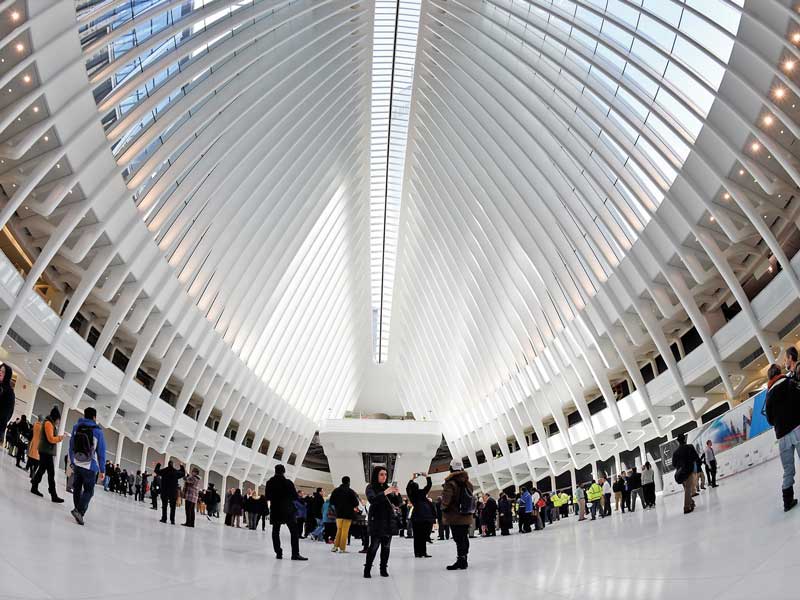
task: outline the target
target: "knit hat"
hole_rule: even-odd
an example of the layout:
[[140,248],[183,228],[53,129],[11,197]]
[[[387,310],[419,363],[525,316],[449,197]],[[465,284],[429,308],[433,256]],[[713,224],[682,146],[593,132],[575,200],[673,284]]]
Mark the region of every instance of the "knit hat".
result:
[[450,470],[453,471],[460,471],[464,470],[462,461],[457,459],[452,459],[450,465]]

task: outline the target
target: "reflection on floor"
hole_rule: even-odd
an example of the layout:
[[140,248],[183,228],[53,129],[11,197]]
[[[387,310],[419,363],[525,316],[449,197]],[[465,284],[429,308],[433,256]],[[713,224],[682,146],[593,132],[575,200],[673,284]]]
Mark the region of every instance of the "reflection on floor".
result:
[[681,514],[681,498],[675,495],[660,501],[658,509],[579,524],[574,517],[532,534],[473,541],[469,571],[452,573],[442,570],[454,557],[453,542],[435,543],[431,549],[432,559],[414,559],[410,540],[394,539],[388,578],[361,579],[362,554],[333,555],[325,544],[301,541],[301,551],[311,559],[306,563],[274,560],[268,533],[224,528],[200,518],[196,530],[159,524],[156,512],[98,489],[84,527],[77,526],[69,515],[70,502],[57,506],[29,494],[25,476],[6,455],[0,456],[0,599],[57,598],[67,600],[93,598],[156,600],[179,597],[194,600],[228,598],[232,600],[256,598],[373,599],[380,593],[381,600],[431,598],[495,599],[528,597],[597,599],[722,598],[797,598],[800,581],[800,507],[785,515],[779,506],[780,465],[776,460],[721,482],[719,489],[705,492],[697,499],[698,509],[688,517]]

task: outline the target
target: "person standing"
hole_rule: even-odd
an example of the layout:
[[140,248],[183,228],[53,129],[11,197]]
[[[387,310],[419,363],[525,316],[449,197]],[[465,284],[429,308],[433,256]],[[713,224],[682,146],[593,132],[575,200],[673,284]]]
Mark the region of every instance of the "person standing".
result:
[[769,424],[773,425],[778,444],[783,472],[782,491],[784,511],[787,512],[797,505],[797,501],[794,497],[795,461],[795,452],[800,456],[800,389],[795,381],[782,374],[779,366],[774,364],[769,367],[768,374],[768,388],[765,407],[766,418]]
[[656,500],[655,481],[655,472],[649,462],[645,462],[641,475],[642,479],[642,487],[644,498],[644,505],[645,509],[654,508]]
[[64,503],[63,499],[57,496],[55,481],[55,459],[57,444],[63,440],[63,436],[56,434],[60,421],[61,415],[58,407],[54,406],[43,424],[43,432],[39,444],[39,464],[36,472],[31,482],[31,493],[38,496],[43,496],[37,489],[46,471],[48,479],[48,486],[52,503]]
[[179,469],[174,468],[172,460],[169,460],[166,468],[162,468],[160,463],[156,464],[155,471],[156,475],[160,476],[160,491],[162,506],[162,517],[160,522],[167,523],[167,509],[169,508],[170,523],[175,525],[175,515],[178,492],[178,488],[179,480],[183,479],[186,475],[184,467],[181,465]]
[[370,538],[370,545],[366,554],[363,577],[370,578],[372,565],[380,548],[380,576],[388,577],[388,562],[392,537],[399,532],[399,509],[401,502],[398,488],[390,485],[387,481],[388,476],[386,468],[382,466],[374,466],[371,476],[370,482],[366,488],[365,493],[369,504],[368,519],[368,526]]
[[145,470],[141,475],[141,489],[139,501],[144,504],[146,494],[148,490],[148,482],[151,475]]
[[346,551],[349,532],[352,522],[358,511],[359,504],[358,495],[350,488],[350,477],[344,476],[341,481],[341,485],[334,489],[330,497],[330,506],[332,506],[336,516],[336,520],[337,532],[331,550],[333,553],[340,552],[345,553]]
[[611,515],[611,506],[612,486],[611,482],[607,479],[603,477],[602,490],[603,495],[602,514],[603,517]]
[[800,363],[798,363],[798,350],[793,346],[789,346],[785,352],[785,360],[784,365],[787,372],[787,377],[800,383]]
[[622,496],[624,488],[624,482],[621,476],[617,475],[617,477],[612,487],[612,490],[614,494],[615,502],[615,511],[620,512],[620,506],[622,505],[624,511],[624,504],[622,501]]
[[441,502],[441,495],[436,500],[434,506],[435,511],[436,515],[438,534],[438,540],[450,540],[450,531],[449,526],[445,525],[443,519],[443,512]]
[[523,487],[522,493],[519,499],[518,509],[519,513],[520,533],[527,533],[531,532],[531,526],[534,513],[534,500],[528,487]]
[[415,473],[416,476],[425,477],[427,483],[423,489],[413,478],[408,483],[406,489],[407,496],[413,507],[410,518],[413,535],[414,557],[419,558],[429,558],[427,551],[427,544],[436,518],[435,509],[427,496],[432,486],[432,481],[427,473]]
[[468,531],[474,507],[473,487],[461,461],[453,458],[450,465],[450,473],[446,478],[443,486],[442,501],[444,521],[450,526],[457,551],[457,559],[455,563],[447,566],[447,570],[464,570],[468,568],[468,560],[469,546]]
[[6,428],[13,414],[15,405],[15,394],[12,385],[12,381],[13,369],[8,365],[3,362],[0,366],[0,449],[4,445]]
[[38,449],[41,438],[42,430],[42,418],[34,417],[36,419],[32,426],[32,432],[31,439],[28,450],[28,459],[26,465],[26,469],[29,473],[30,478],[32,479],[36,471],[39,461],[39,454]]
[[[599,483],[593,480],[586,493],[589,502],[591,502],[591,520],[595,520],[597,509],[599,506],[603,494],[602,485],[603,479],[601,478]],[[601,518],[604,516],[601,510]]]
[[84,411],[84,416],[74,425],[70,439],[68,457],[73,469],[73,509],[70,513],[79,525],[84,525],[84,518],[89,506],[99,474],[100,481],[105,480],[105,458],[106,448],[103,430],[96,422],[96,408],[89,406]]
[[154,473],[150,488],[151,504],[151,510],[158,510],[158,498],[160,494],[161,488],[161,478],[158,473]]
[[143,495],[142,488],[142,475],[141,470],[137,470],[134,479],[134,501],[138,502]]
[[630,485],[630,512],[635,512],[637,496],[641,501],[642,505],[644,505],[644,499],[642,491],[642,481],[641,474],[637,472],[637,468],[634,466],[631,470],[631,476],[629,477]]
[[26,415],[22,414],[17,425],[15,444],[15,464],[17,468],[23,469],[19,462],[26,460],[25,459],[26,452],[32,436],[32,431]]
[[207,508],[207,517],[210,521],[211,517],[219,516],[218,510],[220,498],[215,488],[215,483],[209,483],[205,495],[205,500]]
[[705,467],[709,485],[712,489],[718,487],[716,482],[717,464],[715,453],[712,442],[711,440],[707,440],[705,450],[704,448],[705,462]]
[[498,504],[488,493],[484,495],[483,502],[483,507],[481,515],[481,523],[485,530],[485,537],[492,537],[496,536],[496,524]]
[[294,501],[299,497],[292,481],[285,477],[285,466],[277,463],[274,475],[266,482],[264,495],[270,503],[270,520],[272,527],[272,543],[277,559],[282,559],[282,551],[280,539],[280,528],[284,523],[289,530],[292,555],[290,560],[304,561],[309,560],[299,554],[299,536],[298,525],[295,518],[295,512]]
[[575,496],[577,500],[579,508],[579,521],[586,521],[586,493],[582,485],[576,486]]
[[623,472],[622,477],[623,482],[622,499],[622,512],[624,515],[626,507],[630,512],[631,502],[631,479],[632,471]]
[[181,525],[193,528],[195,525],[195,508],[198,501],[201,481],[199,474],[199,468],[193,467],[189,476],[185,477],[184,489],[186,521]]
[[513,518],[511,501],[510,501],[505,493],[501,493],[497,504],[499,525],[501,530],[501,536],[506,536],[510,534],[510,530],[513,525]]
[[230,526],[237,528],[241,528],[241,517],[244,510],[245,500],[240,488],[235,488],[231,497],[229,505],[230,517]]
[[672,461],[676,471],[676,483],[684,486],[684,514],[690,513],[695,509],[695,504],[692,498],[695,484],[694,479],[694,473],[698,459],[698,454],[693,444],[686,444],[686,434],[678,434],[677,439],[679,445],[673,454]]

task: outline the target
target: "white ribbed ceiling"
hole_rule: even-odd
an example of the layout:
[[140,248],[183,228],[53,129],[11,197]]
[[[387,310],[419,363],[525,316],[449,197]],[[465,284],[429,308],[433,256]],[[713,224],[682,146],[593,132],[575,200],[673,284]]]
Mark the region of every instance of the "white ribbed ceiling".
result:
[[[110,341],[129,351],[125,379],[111,412],[124,402],[125,389],[142,366],[154,378],[147,411],[134,432],[141,438],[163,388],[181,382],[176,416],[196,400],[203,423],[214,407],[262,439],[276,438],[301,451],[322,418],[343,416],[384,373],[405,411],[441,421],[454,455],[497,454],[582,424],[540,457],[555,471],[564,460],[583,462],[587,443],[602,457],[601,424],[624,448],[667,431],[678,406],[691,420],[699,416],[695,400],[712,393],[738,395],[741,357],[713,337],[737,310],[753,335],[743,353],[771,352],[778,337],[763,328],[751,304],[765,272],[787,270],[796,228],[784,214],[800,176],[794,145],[800,22],[788,2],[715,0],[354,0],[152,1],[109,0],[76,4],[81,69],[89,88],[68,102],[59,96],[58,73],[47,70],[57,38],[34,40],[42,94],[84,116],[80,126],[54,140],[30,167],[75,173],[60,185],[32,183],[10,195],[2,214],[36,251],[31,286],[42,272],[61,279],[71,295],[62,317],[71,321],[85,304],[104,323],[94,363]],[[708,354],[708,369],[688,374],[678,366],[688,330]],[[27,34],[51,17],[31,10],[7,27],[10,43],[28,47]],[[647,363],[670,382],[669,392],[654,398],[648,388]],[[72,208],[65,192],[109,181]],[[37,139],[48,129],[26,122],[24,134]],[[88,168],[97,157],[114,163],[105,171]],[[587,406],[592,397],[603,401],[602,417]],[[18,296],[11,321],[25,306],[26,291]],[[5,86],[30,62],[4,75]],[[58,348],[44,352],[41,373]],[[87,370],[75,398],[92,380]],[[225,412],[229,396],[243,404]],[[10,129],[9,140],[29,139]],[[800,292],[793,272],[785,277]]]

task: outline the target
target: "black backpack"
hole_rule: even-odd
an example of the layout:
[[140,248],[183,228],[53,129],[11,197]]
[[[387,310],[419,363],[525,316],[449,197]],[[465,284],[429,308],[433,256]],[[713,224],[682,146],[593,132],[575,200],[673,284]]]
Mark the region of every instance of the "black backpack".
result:
[[76,461],[84,463],[92,461],[94,453],[94,431],[96,426],[85,424],[79,424],[73,437],[73,456]]
[[462,515],[473,515],[477,506],[475,497],[470,492],[466,485],[459,486],[458,506],[457,504],[458,513]]

